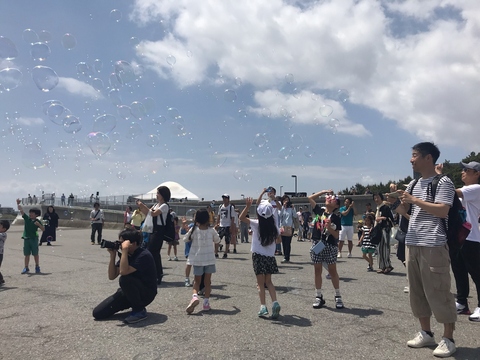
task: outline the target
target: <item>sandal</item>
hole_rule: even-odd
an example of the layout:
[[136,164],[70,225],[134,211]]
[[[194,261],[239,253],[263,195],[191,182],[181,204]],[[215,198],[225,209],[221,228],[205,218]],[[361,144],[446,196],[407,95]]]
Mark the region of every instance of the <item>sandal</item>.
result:
[[376,272],[379,274],[383,273],[386,271],[383,269],[378,269]]
[[390,273],[393,269],[393,267],[389,267],[385,269],[383,273],[386,274]]

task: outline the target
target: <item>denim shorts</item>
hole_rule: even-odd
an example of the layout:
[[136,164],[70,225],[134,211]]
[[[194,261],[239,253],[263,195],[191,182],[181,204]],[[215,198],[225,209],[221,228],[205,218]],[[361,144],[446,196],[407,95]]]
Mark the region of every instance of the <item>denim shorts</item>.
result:
[[196,276],[200,276],[204,274],[211,274],[216,272],[216,268],[215,264],[211,264],[213,265],[199,266],[193,266],[193,274]]

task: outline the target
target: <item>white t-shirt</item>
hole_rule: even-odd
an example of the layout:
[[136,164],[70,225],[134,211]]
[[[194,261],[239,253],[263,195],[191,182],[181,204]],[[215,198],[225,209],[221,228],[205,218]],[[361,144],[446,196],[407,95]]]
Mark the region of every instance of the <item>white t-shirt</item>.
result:
[[5,242],[7,238],[7,233],[5,232],[1,233],[0,234],[0,254],[3,254],[4,252],[4,248]]
[[462,203],[466,210],[467,216],[467,221],[471,223],[472,226],[471,231],[467,239],[467,240],[476,242],[480,242],[480,232],[479,227],[478,220],[480,213],[480,184],[471,184],[473,185],[464,186],[460,189],[463,195]]
[[[160,205],[157,203],[151,208],[152,212],[158,209],[160,209],[161,213],[162,214],[158,216],[157,217],[157,226],[162,226],[162,224],[165,224],[169,209],[168,205],[165,203],[164,203]],[[162,219],[161,218],[160,220],[160,216],[162,217]],[[162,220],[163,219],[163,223]]]
[[232,224],[232,219],[235,215],[234,214],[235,212],[233,206],[229,203],[226,207],[223,203],[220,207],[218,213],[220,219],[219,224],[222,227],[230,227]]
[[104,213],[102,209],[95,210],[95,209],[91,211],[90,216],[90,217],[96,219],[91,221],[93,223],[103,223],[104,219]]
[[251,219],[250,221],[250,225],[252,232],[251,252],[266,256],[275,256],[275,252],[276,246],[275,241],[271,244],[267,246],[262,246],[261,243],[259,235],[259,229],[258,220],[256,219]]

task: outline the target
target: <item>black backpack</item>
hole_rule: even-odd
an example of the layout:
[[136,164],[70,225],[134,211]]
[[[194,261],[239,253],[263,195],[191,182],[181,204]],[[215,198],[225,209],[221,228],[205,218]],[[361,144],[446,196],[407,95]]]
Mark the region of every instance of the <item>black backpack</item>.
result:
[[[446,232],[448,246],[461,247],[469,234],[472,225],[466,221],[466,212],[456,192],[455,191],[453,203],[448,212],[448,221],[441,219]],[[432,196],[432,201],[435,202],[435,196],[438,184],[441,178],[447,175],[442,174],[438,174],[433,178],[432,182],[428,185],[427,194],[430,192]],[[414,186],[418,183],[418,179],[415,179],[410,191],[412,194]]]
[[[160,217],[162,224],[165,228],[164,229],[164,234],[163,238],[165,242],[171,243],[175,241],[175,226],[173,218],[169,210],[164,224],[163,222],[163,218],[161,215]],[[169,209],[170,211],[170,206]]]

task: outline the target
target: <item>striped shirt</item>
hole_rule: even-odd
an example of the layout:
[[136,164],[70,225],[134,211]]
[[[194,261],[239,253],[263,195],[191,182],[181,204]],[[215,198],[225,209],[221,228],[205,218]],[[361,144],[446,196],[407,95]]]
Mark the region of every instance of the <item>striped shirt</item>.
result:
[[367,249],[376,249],[376,245],[372,244],[371,241],[370,233],[372,228],[371,228],[367,226],[363,226],[362,229],[363,233],[362,248]]
[[[443,220],[429,213],[417,206],[412,204],[412,211],[407,232],[405,241],[406,245],[415,246],[432,247],[445,245],[447,240]],[[435,203],[448,204],[450,207],[453,203],[455,189],[453,183],[448,177],[445,176],[440,179],[436,190],[435,199]],[[408,185],[406,191],[411,192],[413,196],[428,202],[433,202],[431,183],[434,176],[426,179],[420,178],[412,191],[411,190],[414,180]]]

